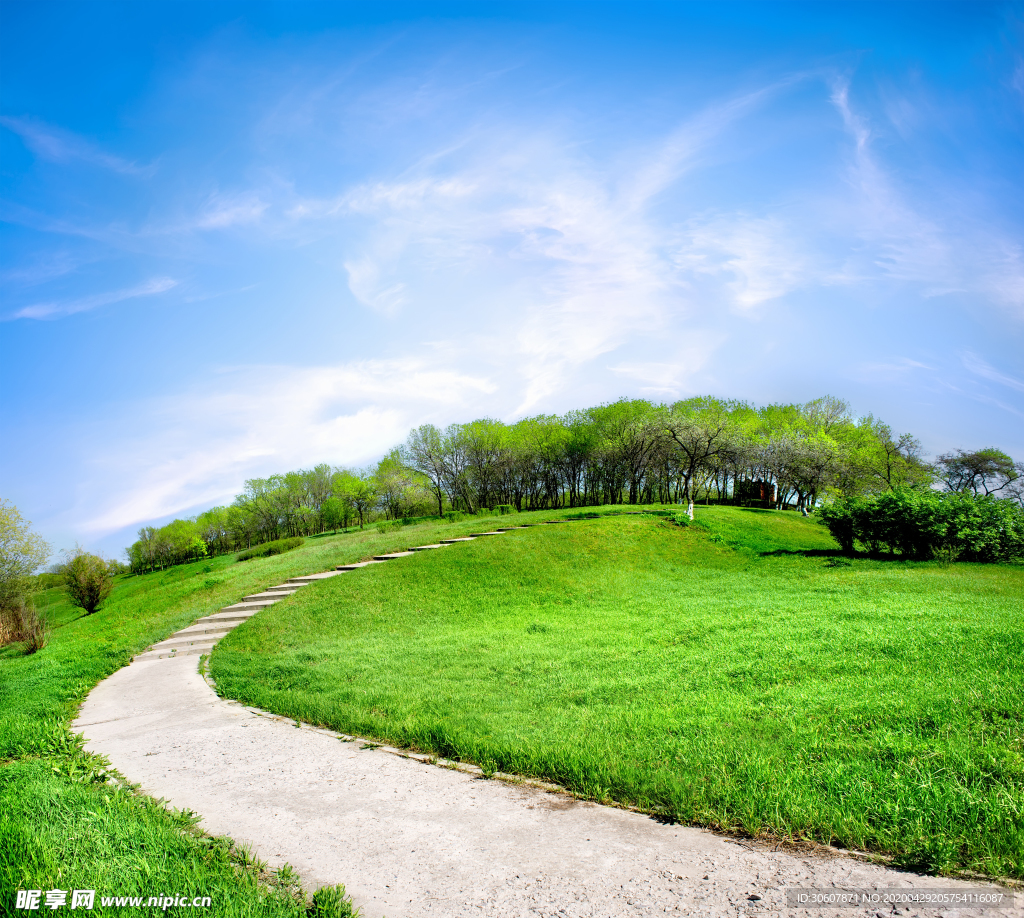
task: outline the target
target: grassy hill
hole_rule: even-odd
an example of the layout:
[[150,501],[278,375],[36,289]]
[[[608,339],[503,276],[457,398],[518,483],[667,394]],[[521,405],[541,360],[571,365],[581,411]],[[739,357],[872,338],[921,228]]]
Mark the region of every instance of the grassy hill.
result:
[[[520,531],[375,566],[307,588],[242,625],[214,650],[212,668],[222,693],[288,715],[495,768],[552,778],[583,796],[635,804],[669,818],[749,833],[821,840],[893,854],[900,862],[939,871],[974,870],[999,877],[1023,875],[1023,568],[839,559],[824,529],[794,514],[698,507],[698,524],[685,529],[653,516],[618,516]],[[214,895],[213,915],[300,915],[306,911],[289,878],[269,876],[226,840],[203,837],[188,814],[173,814],[107,775],[96,757],[84,754],[67,729],[88,690],[153,642],[239,598],[295,575],[482,529],[479,519],[453,524],[426,523],[383,534],[371,531],[313,539],[284,555],[238,563],[230,556],[121,580],[98,613],[84,617],[55,589],[38,598],[54,629],[49,645],[29,657],[16,644],[0,650],[0,893],[19,888],[95,888],[132,896],[165,887]],[[512,518],[534,520],[569,515],[545,513]]]
[[[307,912],[290,877],[270,876],[228,840],[207,838],[195,830],[190,814],[174,814],[117,779],[100,758],[84,753],[68,729],[83,698],[99,681],[130,662],[132,656],[198,618],[282,580],[402,547],[408,538],[403,531],[380,535],[375,530],[313,539],[287,554],[237,564],[231,555],[140,576],[119,578],[112,595],[94,615],[87,616],[69,604],[62,589],[50,589],[35,599],[53,629],[48,646],[29,656],[18,643],[0,649],[0,912],[12,907],[15,889],[94,889],[122,896],[149,895],[168,888],[213,897],[213,906],[204,913],[220,916],[297,916]],[[438,527],[410,527],[427,531],[427,537],[463,532],[475,525],[471,522]]]
[[584,797],[633,805],[670,819],[753,835],[813,840],[892,855],[899,864],[934,871],[967,870],[1020,877],[1024,860],[1024,765],[1021,714],[1024,709],[1024,568],[841,559],[823,527],[794,513],[698,507],[698,524],[685,529],[653,516],[618,516],[519,531],[348,574],[280,603],[233,632],[212,654],[212,672],[223,694],[288,716],[503,771],[552,779]]

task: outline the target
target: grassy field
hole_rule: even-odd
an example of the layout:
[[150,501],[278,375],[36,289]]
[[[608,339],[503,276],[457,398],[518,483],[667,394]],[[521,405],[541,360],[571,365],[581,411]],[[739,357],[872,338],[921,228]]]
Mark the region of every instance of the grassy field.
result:
[[0,914],[12,907],[15,889],[93,889],[111,895],[160,895],[164,893],[210,895],[214,903],[204,914],[222,916],[291,916],[306,914],[306,906],[297,896],[292,876],[269,876],[227,840],[211,839],[196,831],[189,814],[174,814],[119,781],[110,779],[101,759],[84,753],[68,729],[80,703],[95,684],[130,661],[131,656],[198,618],[246,595],[287,579],[404,546],[410,537],[427,539],[463,533],[477,524],[471,522],[440,526],[422,525],[380,536],[375,530],[311,539],[300,548],[283,555],[240,563],[227,556],[142,576],[119,578],[113,594],[96,614],[88,616],[71,606],[62,590],[52,588],[35,599],[53,630],[49,645],[35,654],[25,655],[20,644],[0,648]]
[[[974,871],[1000,877],[1024,877],[1024,567],[842,559],[824,528],[793,513],[698,507],[698,524],[684,529],[652,516],[619,516],[529,529],[403,559],[332,579],[264,611],[228,636],[212,654],[212,672],[223,694],[285,715],[504,771],[552,779],[582,796],[634,805],[673,820],[755,835],[812,840],[887,854],[901,865],[938,872]],[[397,547],[426,542],[435,532],[397,533]]]

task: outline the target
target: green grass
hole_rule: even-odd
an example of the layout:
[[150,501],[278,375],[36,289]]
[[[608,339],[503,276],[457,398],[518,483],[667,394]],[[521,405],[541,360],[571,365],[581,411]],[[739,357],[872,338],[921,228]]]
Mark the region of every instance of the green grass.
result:
[[[0,648],[0,914],[12,907],[15,889],[103,889],[110,895],[147,895],[195,888],[213,897],[213,907],[203,914],[232,916],[295,915],[306,913],[289,884],[272,882],[257,867],[244,868],[245,855],[223,840],[212,840],[195,831],[188,816],[170,814],[120,781],[109,779],[101,761],[83,752],[68,728],[88,690],[144,649],[205,614],[283,580],[406,546],[409,538],[432,539],[473,529],[471,524],[412,526],[395,533],[358,532],[316,539],[286,554],[234,565],[234,554],[137,577],[120,577],[111,598],[91,617],[70,605],[62,589],[51,589],[36,595],[36,604],[53,630],[47,647],[29,656],[20,643]],[[329,914],[330,895],[321,896],[322,914]]]
[[[1024,876],[1024,626],[1024,567],[855,560],[846,565],[823,527],[794,513],[698,507],[698,523],[685,529],[651,516],[628,516],[528,529],[346,574],[280,602],[234,631],[212,653],[212,672],[223,694],[284,715],[504,771],[554,780],[582,796],[634,805],[672,820],[762,836],[812,840],[891,855],[897,864],[937,872],[971,871],[1004,878]],[[407,530],[394,534],[401,547],[428,540]],[[480,531],[472,520],[453,528]]]

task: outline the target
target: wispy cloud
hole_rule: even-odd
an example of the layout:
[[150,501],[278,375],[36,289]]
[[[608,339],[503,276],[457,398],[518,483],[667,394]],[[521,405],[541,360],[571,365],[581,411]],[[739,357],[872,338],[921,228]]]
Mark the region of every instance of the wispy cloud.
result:
[[51,302],[39,303],[24,307],[14,313],[10,319],[52,319],[94,309],[98,307],[136,298],[161,294],[177,286],[179,282],[171,278],[157,277],[135,287],[102,293],[82,298],[60,302]]
[[87,496],[73,511],[77,528],[96,536],[183,511],[198,504],[227,500],[240,490],[246,478],[259,477],[325,460],[340,465],[354,465],[368,461],[402,440],[412,426],[467,407],[496,390],[492,380],[440,367],[420,359],[359,361],[336,367],[257,366],[221,371],[214,385],[131,406],[135,439],[119,443],[116,453],[97,449],[83,494],[104,493],[103,509]]
[[216,195],[211,196],[196,222],[197,227],[204,230],[221,229],[236,225],[250,224],[259,221],[269,205],[261,199],[257,193],[250,192],[234,196]]
[[1024,380],[1017,378],[1001,372],[974,353],[967,351],[962,356],[962,363],[967,370],[975,375],[1005,387],[1024,392]]
[[676,259],[681,267],[695,274],[719,278],[731,295],[737,310],[746,311],[782,296],[809,283],[822,280],[824,273],[812,260],[787,224],[777,217],[753,217],[743,214],[730,214],[692,221],[679,237]]
[[78,161],[126,175],[152,176],[157,168],[155,164],[142,165],[105,152],[97,145],[71,132],[32,119],[0,116],[0,124],[19,135],[27,146],[37,155],[44,159],[58,163]]
[[677,227],[643,205],[685,178],[699,155],[704,165],[715,159],[714,147],[728,129],[795,81],[785,80],[712,106],[669,133],[663,142],[607,165],[588,158],[576,146],[552,131],[498,132],[446,147],[444,153],[421,156],[413,171],[395,179],[361,184],[331,198],[298,200],[284,210],[293,221],[359,221],[361,242],[348,250],[343,262],[353,297],[384,315],[397,316],[410,309],[439,311],[455,322],[467,322],[483,342],[490,337],[501,352],[513,352],[525,387],[515,413],[527,413],[560,388],[568,374],[636,337],[654,333],[687,312],[693,277],[718,278],[723,304],[743,311],[777,298],[808,281],[804,257],[782,220],[747,214],[713,214]]
[[622,185],[623,204],[630,209],[644,206],[655,196],[679,180],[685,172],[697,166],[702,155],[706,155],[708,149],[726,130],[763,105],[779,92],[792,86],[803,78],[805,74],[794,74],[786,78],[749,92],[711,104],[673,131]]
[[65,251],[52,251],[44,257],[38,257],[33,261],[24,263],[20,266],[0,272],[0,281],[27,287],[40,285],[73,272],[92,259],[76,257]]
[[[970,212],[964,212],[951,188],[934,188],[932,204],[914,200],[903,191],[872,150],[873,132],[868,119],[854,111],[850,101],[850,83],[846,78],[834,82],[831,99],[855,145],[848,178],[857,195],[850,216],[854,222],[851,229],[861,235],[861,258],[866,256],[871,262],[850,267],[846,282],[857,282],[882,277],[918,284],[925,296],[937,296],[953,293],[979,293],[1024,319],[1024,249],[1015,238],[1000,234]],[[945,206],[945,214],[935,211]]]

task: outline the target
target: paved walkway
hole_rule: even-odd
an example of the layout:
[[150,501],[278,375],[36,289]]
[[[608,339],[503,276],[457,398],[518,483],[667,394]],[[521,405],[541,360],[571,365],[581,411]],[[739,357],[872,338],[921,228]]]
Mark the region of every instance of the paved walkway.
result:
[[[158,645],[97,686],[85,702],[73,729],[86,734],[88,749],[109,757],[113,765],[147,792],[202,815],[205,830],[252,843],[259,857],[276,867],[287,861],[298,871],[308,889],[343,882],[366,918],[430,916],[556,916],[568,918],[668,915],[737,916],[741,915],[886,916],[897,914],[888,907],[798,910],[786,908],[786,889],[800,887],[972,889],[970,884],[896,872],[851,858],[795,855],[722,838],[701,830],[664,825],[637,814],[580,801],[536,787],[490,780],[409,757],[384,747],[375,748],[218,698],[198,670],[196,655],[207,651],[225,632],[282,596],[342,570],[290,581],[197,623]],[[900,907],[899,915],[1024,915],[1024,894],[1014,909],[1002,912]],[[384,564],[407,555],[399,553],[374,559]]]

